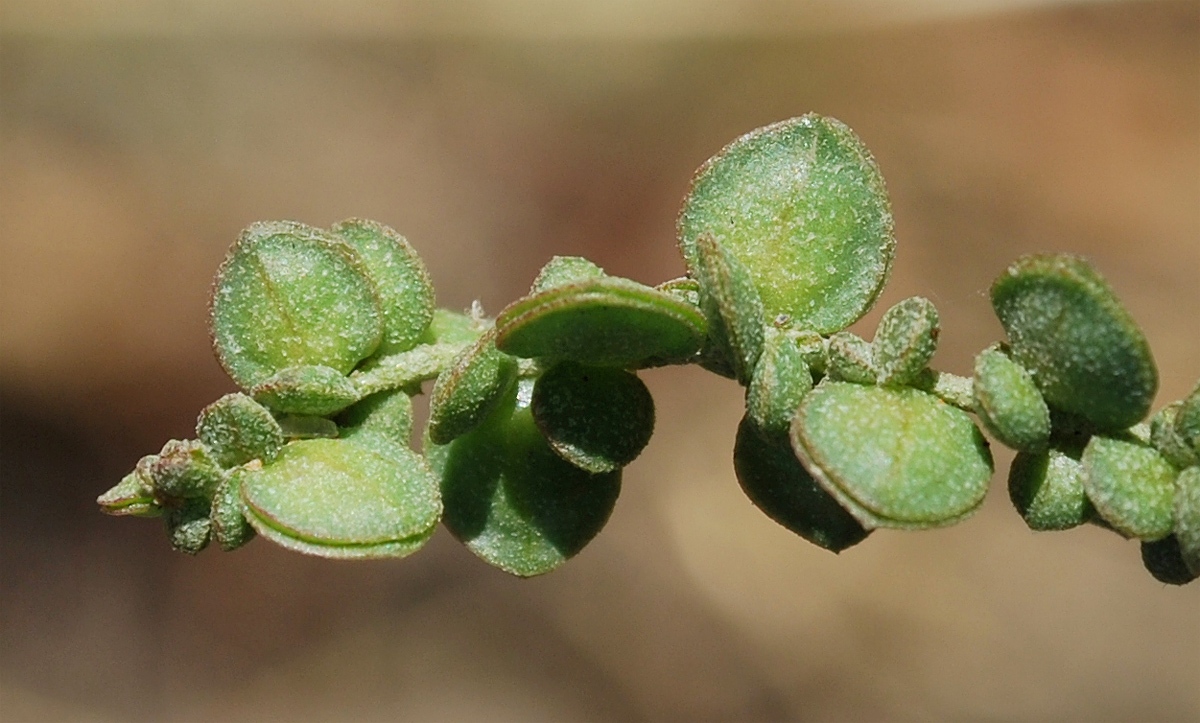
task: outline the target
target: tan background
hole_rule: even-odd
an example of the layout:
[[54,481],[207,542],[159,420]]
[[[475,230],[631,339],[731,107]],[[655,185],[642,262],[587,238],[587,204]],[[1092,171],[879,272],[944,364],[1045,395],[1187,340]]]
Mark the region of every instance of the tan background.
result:
[[[735,385],[689,368],[646,373],[659,405],[658,434],[629,471],[610,527],[563,571],[530,582],[512,579],[480,563],[444,533],[407,561],[338,564],[281,552],[262,540],[232,555],[209,550],[194,560],[169,552],[159,522],[103,518],[93,498],[169,437],[188,436],[198,408],[232,388],[208,350],[204,316],[209,279],[238,230],[255,219],[290,218],[323,225],[356,214],[397,226],[425,254],[445,306],[462,308],[478,297],[492,313],[519,295],[550,254],[586,254],[613,272],[656,283],[683,271],[673,244],[673,218],[693,168],[738,133],[812,109],[847,121],[875,152],[890,186],[901,247],[882,307],[915,293],[933,298],[944,318],[939,367],[965,374],[973,353],[1000,337],[985,291],[1007,262],[1030,250],[1071,250],[1091,257],[1145,328],[1161,368],[1160,404],[1188,391],[1200,367],[1200,3],[1148,2],[1033,7],[1029,2],[513,3],[52,2],[7,0],[0,42],[0,720],[1195,720],[1200,718],[1200,585],[1168,589],[1142,571],[1137,546],[1096,529],[1033,535],[1010,508],[1002,481],[1011,455],[998,451],[994,494],[978,516],[952,529],[922,533],[881,532],[838,558],[801,541],[756,512],[738,492],[729,457],[742,399]],[[858,328],[869,335],[879,310]]]

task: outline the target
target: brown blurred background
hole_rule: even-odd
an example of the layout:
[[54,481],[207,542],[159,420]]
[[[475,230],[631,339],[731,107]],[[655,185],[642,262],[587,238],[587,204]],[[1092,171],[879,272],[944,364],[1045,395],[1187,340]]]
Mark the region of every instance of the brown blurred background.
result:
[[[1200,720],[1200,584],[1169,589],[1142,571],[1137,546],[1097,529],[1033,535],[1010,508],[1003,481],[1011,455],[999,450],[993,495],[978,516],[952,529],[921,533],[882,532],[838,557],[806,544],[756,512],[738,491],[729,456],[742,402],[736,385],[689,368],[646,373],[660,410],[657,437],[631,469],[609,528],[569,566],[547,577],[521,582],[485,566],[441,531],[423,552],[400,562],[340,563],[304,558],[259,541],[231,555],[211,550],[192,560],[169,551],[159,522],[101,517],[93,499],[168,438],[189,436],[199,407],[233,388],[208,351],[204,306],[211,276],[237,231],[256,219],[288,218],[323,225],[357,214],[400,228],[428,260],[444,307],[463,308],[477,297],[493,313],[520,294],[551,254],[585,254],[613,272],[654,284],[683,272],[673,241],[674,215],[693,169],[732,138],[759,125],[813,110],[847,121],[873,150],[890,185],[901,246],[881,309],[913,293],[931,297],[943,313],[941,368],[966,374],[974,353],[1001,336],[985,296],[992,278],[1022,252],[1065,249],[1090,256],[1144,327],[1161,367],[1160,404],[1187,393],[1200,370],[1200,2],[873,2],[418,2],[58,2],[7,0],[0,14],[0,718],[6,721],[251,720]],[[870,335],[879,310],[858,326]]]

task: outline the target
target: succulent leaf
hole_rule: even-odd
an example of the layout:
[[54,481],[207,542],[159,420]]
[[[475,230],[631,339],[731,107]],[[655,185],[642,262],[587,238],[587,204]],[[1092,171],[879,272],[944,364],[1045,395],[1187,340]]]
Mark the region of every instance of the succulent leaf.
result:
[[697,171],[680,213],[678,231],[680,249],[693,276],[700,267],[698,239],[708,234],[748,269],[760,293],[768,318],[786,314],[796,325],[827,334],[846,328],[872,307],[886,279],[894,254],[893,220],[882,176],[868,150],[847,126],[831,118],[810,114],[754,130],[732,142]]

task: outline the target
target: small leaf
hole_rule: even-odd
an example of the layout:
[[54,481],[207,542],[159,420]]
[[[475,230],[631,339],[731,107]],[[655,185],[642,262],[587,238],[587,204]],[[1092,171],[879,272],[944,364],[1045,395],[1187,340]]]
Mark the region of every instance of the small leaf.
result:
[[826,372],[832,379],[866,385],[874,385],[877,380],[877,374],[873,359],[872,345],[850,332],[838,332],[828,339],[828,355]]
[[149,455],[141,459],[131,473],[127,475],[116,485],[96,499],[103,513],[116,516],[156,517],[162,515],[162,508],[158,506],[154,496],[153,481],[149,472],[157,460],[158,455]]
[[391,354],[408,350],[415,346],[431,323],[434,306],[434,289],[427,269],[414,248],[396,231],[380,223],[361,219],[348,219],[333,226],[332,231],[346,241],[359,253],[366,271],[378,294],[383,318],[383,336],[375,354]]
[[1101,517],[1122,535],[1149,541],[1161,538],[1171,533],[1173,526],[1173,501],[1176,470],[1158,451],[1130,432],[1111,436],[1098,435],[1091,438],[1081,458],[1085,471],[1084,485],[1089,498]]
[[194,498],[185,500],[178,506],[167,509],[165,516],[169,542],[176,551],[195,556],[208,545],[211,535],[210,507],[208,499]]
[[398,444],[407,446],[412,437],[413,425],[413,405],[411,397],[403,389],[374,394],[364,399],[344,411],[337,419],[337,424],[344,429],[341,436],[345,436],[357,430],[367,430],[384,435]]
[[1021,450],[1034,450],[1044,448],[1049,439],[1051,428],[1050,412],[1032,377],[1026,369],[1012,360],[999,345],[993,345],[976,356],[974,371],[974,406],[980,420],[993,437],[1010,448]]
[[481,318],[477,318],[469,314],[456,312],[440,308],[434,310],[432,322],[422,337],[421,343],[432,345],[441,343],[461,346],[470,345],[483,333],[491,327],[490,323]]
[[486,418],[516,381],[518,366],[516,358],[495,349],[495,331],[490,331],[478,339],[476,343],[459,354],[449,367],[438,376],[430,396],[429,436],[435,444],[445,444],[474,428]]
[[991,286],[992,304],[1009,338],[1013,359],[1030,372],[1048,405],[1082,417],[1099,430],[1118,431],[1137,423],[1147,415],[1158,385],[1157,371],[1146,338],[1107,284],[1083,259],[1066,255],[1025,256],[1016,262]]
[[1190,444],[1194,453],[1200,457],[1200,385],[1181,403],[1174,422],[1176,433],[1184,440]]
[[1200,577],[1200,573],[1188,567],[1184,560],[1176,535],[1169,535],[1161,539],[1141,542],[1141,553],[1144,566],[1160,582],[1173,585],[1184,585]]
[[1010,468],[1008,483],[1010,499],[1029,527],[1036,531],[1061,530],[1070,529],[1091,520],[1095,513],[1084,489],[1084,468],[1079,458],[1083,450],[1066,445],[1057,445],[1046,448],[1023,451],[1017,454]]
[[748,416],[739,425],[734,454],[734,467],[741,487],[750,500],[772,520],[816,545],[837,553],[865,539],[869,532],[827,492],[816,482],[796,457],[787,438],[759,429]]
[[275,461],[256,469],[250,466],[235,470],[248,519],[260,535],[284,547],[308,554],[337,558],[400,557],[419,549],[432,533],[441,512],[436,480],[421,457],[401,445],[360,444],[350,440],[313,439],[288,443]]
[[315,365],[285,368],[253,387],[251,393],[254,399],[277,413],[323,416],[333,414],[349,406],[359,399],[358,389],[345,375],[333,368]]
[[763,303],[749,271],[731,254],[724,249],[709,235],[705,234],[696,239],[695,275],[699,284],[701,306],[708,320],[709,337],[728,360],[737,380],[748,386],[763,345],[765,314]]
[[924,528],[953,524],[972,514],[983,501],[992,472],[992,459],[985,440],[966,413],[912,387],[893,389],[826,380],[805,397],[792,426],[792,442],[795,452],[817,481],[866,527]]
[[687,360],[700,349],[706,333],[706,322],[698,309],[669,295],[626,279],[607,277],[555,288],[518,300],[501,312],[496,322],[497,333],[496,346],[502,351],[519,357],[577,361],[595,365],[627,368],[658,364],[670,360]]
[[222,550],[231,551],[243,546],[255,536],[255,531],[244,516],[240,493],[240,481],[236,475],[229,475],[218,486],[212,498],[210,514],[211,528],[211,537],[217,541]]
[[1176,480],[1174,498],[1174,535],[1177,539],[1183,561],[1193,575],[1200,575],[1200,466],[1193,466],[1183,471]]
[[196,432],[199,439],[207,445],[220,465],[225,468],[241,465],[253,459],[271,460],[283,446],[284,438],[282,429],[269,410],[245,394],[233,393],[222,397],[202,410],[197,421]]
[[754,374],[747,391],[747,418],[759,429],[773,436],[786,437],[797,408],[804,397],[813,387],[812,375],[798,348],[790,336],[773,328],[767,330],[763,351],[754,370]]
[[1150,424],[1150,443],[1171,462],[1177,469],[1183,469],[1200,463],[1200,457],[1188,442],[1180,433],[1176,424],[1176,419],[1183,402],[1176,402],[1165,407],[1152,417]]
[[519,395],[515,389],[482,426],[444,446],[427,446],[430,462],[442,478],[442,491],[446,507],[444,523],[449,531],[481,559],[511,574],[527,577],[551,572],[577,553],[605,526],[620,491],[620,470],[594,476],[565,461],[550,448],[535,425],[528,406],[531,395],[530,382],[522,382]]
[[369,360],[349,376],[362,398],[382,391],[401,389],[415,390],[422,382],[436,378],[463,350],[464,344],[440,342],[435,344],[422,344],[408,351]]
[[247,390],[285,368],[306,365],[330,366],[345,375],[378,348],[383,332],[383,316],[376,290],[368,277],[361,257],[339,236],[294,222],[254,223],[243,232],[218,271],[211,300],[211,326],[214,348],[221,364],[237,384]]
[[535,383],[531,405],[533,418],[552,449],[567,461],[584,470],[596,474],[618,470],[633,461],[647,445],[653,433],[655,417],[653,400],[648,390],[637,376],[624,370],[608,367],[591,367],[572,362],[561,362],[545,372]]
[[534,294],[554,288],[604,277],[605,273],[602,268],[585,258],[574,256],[554,256],[540,271],[533,283],[530,290],[530,294]]
[[872,343],[872,358],[877,371],[878,383],[884,386],[900,386],[908,384],[924,370],[934,355],[940,330],[939,316],[932,302],[922,297],[911,297],[896,304],[887,311],[882,318]]
[[225,475],[204,444],[198,440],[170,440],[164,446],[149,471],[157,497],[180,499],[189,498],[210,498]]
[[847,126],[834,119],[811,114],[757,129],[732,142],[697,171],[678,219],[679,246],[693,277],[700,267],[698,240],[707,234],[745,266],[758,287],[768,319],[786,313],[795,325],[827,334],[846,328],[872,307],[887,277],[894,254],[893,221],[883,180],[868,150]]

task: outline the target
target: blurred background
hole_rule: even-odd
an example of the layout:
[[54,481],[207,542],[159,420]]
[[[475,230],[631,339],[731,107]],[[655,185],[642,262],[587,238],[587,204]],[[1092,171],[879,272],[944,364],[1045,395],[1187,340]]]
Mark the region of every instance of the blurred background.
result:
[[1200,3],[973,0],[736,2],[732,0],[366,2],[5,0],[0,15],[0,719],[7,721],[758,720],[1200,720],[1200,584],[1170,589],[1143,572],[1137,545],[1095,528],[1034,535],[1011,509],[1003,482],[1011,455],[998,448],[994,493],[978,515],[951,529],[919,533],[882,531],[838,557],[805,543],[758,513],[738,490],[729,456],[743,401],[735,384],[689,368],[645,373],[658,404],[658,431],[649,449],[625,474],[624,492],[607,530],[561,572],[524,582],[487,567],[441,531],[421,553],[402,561],[335,563],[284,552],[261,540],[231,555],[210,550],[193,559],[170,552],[159,521],[104,518],[93,500],[169,437],[189,437],[199,408],[233,388],[209,352],[205,320],[209,280],[239,230],[254,220],[288,218],[323,226],[352,215],[378,219],[404,232],[428,261],[443,306],[462,309],[478,298],[491,314],[520,295],[551,254],[585,254],[612,272],[653,284],[683,273],[674,244],[674,216],[693,170],[737,134],[812,110],[846,121],[876,154],[892,193],[900,250],[882,303],[856,329],[869,336],[883,308],[914,293],[933,298],[944,321],[937,367],[968,374],[973,354],[1002,336],[985,296],[992,279],[1023,252],[1069,250],[1090,256],[1144,328],[1161,368],[1159,406],[1188,392],[1200,371]]

